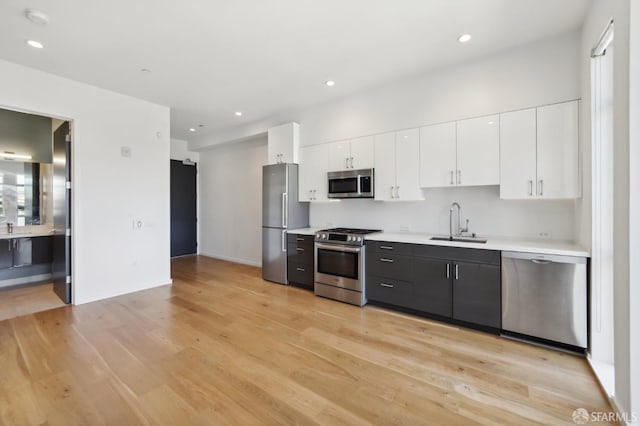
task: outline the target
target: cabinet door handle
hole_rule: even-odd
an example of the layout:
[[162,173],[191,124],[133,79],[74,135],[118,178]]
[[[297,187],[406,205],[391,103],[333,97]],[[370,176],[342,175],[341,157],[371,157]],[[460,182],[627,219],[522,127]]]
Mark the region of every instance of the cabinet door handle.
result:
[[454,172],[452,169],[450,172],[450,184],[453,185],[454,183]]
[[391,284],[384,283],[380,283],[380,286],[388,288],[392,288],[395,287]]
[[304,248],[296,248],[297,251],[304,251]]
[[448,262],[446,265],[446,278],[449,279],[450,277],[450,265]]
[[345,157],[345,168],[349,168],[349,163],[348,165],[349,158],[347,157]]
[[380,258],[380,261],[389,263],[393,263],[395,261],[392,259],[384,258]]
[[394,192],[393,194],[394,186],[391,186],[390,189],[390,198],[394,198]]
[[304,238],[300,238],[298,237],[297,236],[296,241],[305,241],[305,239]]
[[391,246],[382,246],[381,244],[380,249],[388,250],[392,250],[395,248]]
[[455,264],[455,279],[458,280],[459,278],[459,265],[457,264]]
[[396,194],[395,198],[399,198],[399,186],[394,187],[396,188]]
[[533,194],[533,189],[532,184],[533,186],[533,181],[531,180],[529,180],[528,183],[529,186],[528,187],[529,189],[528,190],[529,196],[532,196]]
[[461,184],[461,170],[458,170],[457,173],[457,184]]
[[305,269],[303,268],[297,267],[296,270],[301,272],[305,272]]
[[544,180],[540,179],[539,184],[540,188],[539,193],[540,196],[543,196],[543,181]]
[[351,168],[354,168],[353,161],[354,161],[353,157],[350,157],[350,164]]

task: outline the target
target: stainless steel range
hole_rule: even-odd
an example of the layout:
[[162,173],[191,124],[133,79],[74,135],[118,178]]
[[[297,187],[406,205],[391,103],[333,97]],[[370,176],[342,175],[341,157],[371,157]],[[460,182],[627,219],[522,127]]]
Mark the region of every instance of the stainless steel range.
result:
[[364,236],[371,233],[380,232],[380,230],[334,228],[316,232],[315,238],[315,256],[314,293],[319,296],[325,297],[360,306],[366,305],[365,282],[365,263]]

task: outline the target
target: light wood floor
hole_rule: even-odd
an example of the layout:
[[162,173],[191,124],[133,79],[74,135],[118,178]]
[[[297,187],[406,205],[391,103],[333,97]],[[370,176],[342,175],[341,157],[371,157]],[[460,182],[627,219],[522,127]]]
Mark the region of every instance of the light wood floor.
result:
[[0,289],[0,320],[2,320],[43,311],[64,306],[64,302],[53,292],[53,283],[45,283],[5,289]]
[[97,424],[184,424],[407,424],[460,425],[485,424],[572,424],[571,413],[580,406],[590,411],[611,411],[584,359],[369,306],[360,308],[316,297],[307,291],[261,281],[259,269],[201,257],[173,260],[174,284],[86,305],[64,307],[0,322],[0,424]]

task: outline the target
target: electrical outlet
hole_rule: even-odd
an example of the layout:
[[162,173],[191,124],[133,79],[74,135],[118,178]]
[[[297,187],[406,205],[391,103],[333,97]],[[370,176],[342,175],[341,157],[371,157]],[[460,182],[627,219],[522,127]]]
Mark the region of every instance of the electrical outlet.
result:
[[551,238],[551,233],[547,231],[543,231],[539,232],[539,237],[542,238],[548,239]]
[[401,226],[400,229],[400,231],[405,232],[409,232],[409,226]]

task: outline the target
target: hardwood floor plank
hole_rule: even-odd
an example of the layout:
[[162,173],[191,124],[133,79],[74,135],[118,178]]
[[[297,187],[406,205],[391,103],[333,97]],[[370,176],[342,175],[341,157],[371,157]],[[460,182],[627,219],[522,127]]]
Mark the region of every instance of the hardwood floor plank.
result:
[[372,306],[361,308],[317,297],[307,290],[265,282],[260,277],[260,269],[202,257],[188,257],[171,261],[174,284],[79,306],[68,306],[0,321],[0,424],[141,424],[240,424],[244,425],[283,424],[363,425],[368,424],[442,424],[453,425],[572,424],[571,413],[580,406],[590,411],[612,411],[584,358]]

